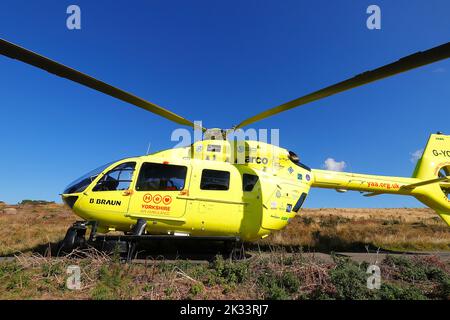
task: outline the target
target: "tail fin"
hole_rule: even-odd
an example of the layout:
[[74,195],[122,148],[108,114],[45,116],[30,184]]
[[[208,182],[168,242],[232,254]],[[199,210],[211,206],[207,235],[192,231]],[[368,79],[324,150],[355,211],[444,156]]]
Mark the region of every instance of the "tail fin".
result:
[[438,133],[431,135],[421,157],[417,164],[413,174],[413,178],[417,178],[423,180],[436,179],[436,183],[429,184],[418,187],[411,193],[420,201],[435,210],[449,226],[450,224],[450,201],[449,197],[450,189],[450,184],[446,177],[450,177],[450,136]]
[[432,134],[429,139],[425,148],[422,156],[417,163],[413,176],[415,178],[423,179],[427,179],[438,178],[440,173],[441,177],[444,174],[449,177],[450,173],[450,136],[437,133],[439,134]]

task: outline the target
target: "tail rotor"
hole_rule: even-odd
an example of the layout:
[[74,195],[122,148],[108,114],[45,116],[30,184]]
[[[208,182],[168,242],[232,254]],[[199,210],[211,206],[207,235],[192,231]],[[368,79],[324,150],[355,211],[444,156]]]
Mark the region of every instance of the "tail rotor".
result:
[[[450,165],[446,165],[448,166],[444,166],[439,170],[438,174],[438,177],[441,178],[450,177]],[[450,184],[448,183],[443,183],[439,185],[442,191],[445,195],[450,202],[449,193],[450,195]]]

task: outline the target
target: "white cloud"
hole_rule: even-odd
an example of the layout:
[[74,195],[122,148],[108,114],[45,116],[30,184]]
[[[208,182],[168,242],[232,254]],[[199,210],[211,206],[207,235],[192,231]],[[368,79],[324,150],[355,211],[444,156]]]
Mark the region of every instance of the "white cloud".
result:
[[423,151],[423,149],[419,149],[412,153],[410,153],[411,156],[410,161],[413,163],[415,163],[422,157],[424,149]]
[[347,166],[345,162],[343,161],[338,162],[334,160],[336,159],[331,158],[327,158],[324,163],[323,167],[327,170],[334,171],[343,171],[346,167]]

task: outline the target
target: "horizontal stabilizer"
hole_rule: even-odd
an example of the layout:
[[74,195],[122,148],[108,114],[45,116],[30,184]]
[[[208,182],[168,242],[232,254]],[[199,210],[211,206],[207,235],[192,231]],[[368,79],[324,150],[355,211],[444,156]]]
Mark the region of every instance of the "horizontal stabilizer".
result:
[[362,196],[368,197],[372,197],[375,196],[382,194],[381,192],[370,192],[372,193],[367,193]]

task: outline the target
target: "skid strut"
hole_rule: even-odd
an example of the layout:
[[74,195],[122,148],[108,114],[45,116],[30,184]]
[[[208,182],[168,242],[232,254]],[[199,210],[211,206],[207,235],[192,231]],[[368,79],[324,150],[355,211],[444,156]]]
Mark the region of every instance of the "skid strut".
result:
[[[133,226],[132,231],[132,235],[138,237],[144,234],[146,226],[147,226],[147,222],[145,219],[139,218],[141,219],[138,219],[136,224]],[[131,261],[135,255],[137,243],[137,241],[131,241],[127,255],[127,261]]]
[[[91,246],[101,251],[114,252],[118,253],[129,262],[135,257],[137,248],[139,244],[150,243],[157,241],[173,241],[177,244],[180,240],[183,244],[187,241],[202,241],[223,242],[226,253],[230,250],[231,256],[236,256],[236,252],[239,252],[241,241],[239,237],[235,236],[186,236],[164,235],[154,235],[146,233],[147,220],[140,218],[128,233],[121,235],[116,234],[112,235],[97,234],[98,221],[77,221],[67,230],[66,235],[60,246],[58,253],[68,254],[75,249],[83,249]],[[88,239],[86,239],[86,234],[89,226],[91,230]]]

